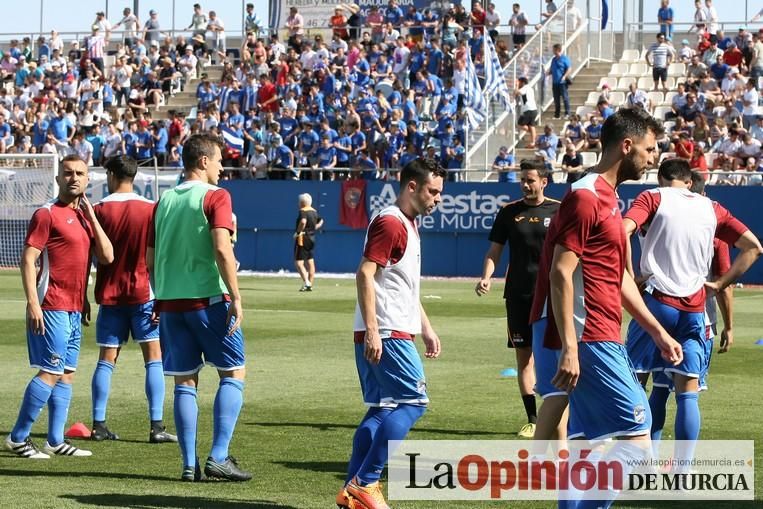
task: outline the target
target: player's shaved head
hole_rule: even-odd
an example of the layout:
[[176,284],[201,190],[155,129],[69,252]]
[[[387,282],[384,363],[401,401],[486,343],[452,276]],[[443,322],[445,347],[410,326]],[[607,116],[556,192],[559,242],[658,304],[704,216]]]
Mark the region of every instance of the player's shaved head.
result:
[[127,156],[116,156],[107,160],[103,167],[120,182],[127,181],[132,182],[137,174],[137,161],[131,157]]
[[59,174],[61,173],[65,165],[67,166],[76,165],[80,164],[84,166],[86,172],[88,170],[88,166],[86,162],[80,157],[76,154],[69,154],[62,159],[62,162],[59,168]]

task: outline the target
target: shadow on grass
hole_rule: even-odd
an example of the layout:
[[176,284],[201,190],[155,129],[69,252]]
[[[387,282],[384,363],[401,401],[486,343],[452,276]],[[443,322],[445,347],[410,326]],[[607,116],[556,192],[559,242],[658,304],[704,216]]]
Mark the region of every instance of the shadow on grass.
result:
[[[101,471],[97,472],[89,471],[84,472],[68,471],[63,471],[59,472],[47,470],[38,471],[7,469],[0,469],[0,477],[6,476],[25,477],[50,477],[73,478],[111,478],[120,480],[127,479],[132,479],[152,481],[176,481],[177,477],[147,475],[143,474],[134,474],[122,472],[105,472]],[[14,456],[14,458],[18,459],[20,464],[24,463],[28,465],[28,460]]]
[[139,509],[158,508],[168,508],[191,509],[199,508],[234,509],[296,509],[292,506],[285,505],[263,500],[253,500],[249,501],[237,500],[229,500],[206,497],[157,495],[152,494],[144,495],[139,495],[115,493],[106,494],[78,495],[62,495],[62,498],[72,500],[78,503],[101,507],[127,507]]
[[[296,422],[245,422],[244,425],[251,426],[274,427],[299,427],[314,428],[321,431],[328,431],[332,429],[341,429],[356,430],[357,424],[316,423]],[[505,436],[516,435],[513,433],[488,431],[445,429],[441,429],[422,427],[415,427],[413,431],[417,433],[427,433],[451,435],[478,436]]]
[[335,474],[335,477],[341,480],[344,480],[347,470],[347,461],[342,462],[322,461],[274,461],[273,464],[282,466],[289,469],[300,470],[311,472],[331,473]]

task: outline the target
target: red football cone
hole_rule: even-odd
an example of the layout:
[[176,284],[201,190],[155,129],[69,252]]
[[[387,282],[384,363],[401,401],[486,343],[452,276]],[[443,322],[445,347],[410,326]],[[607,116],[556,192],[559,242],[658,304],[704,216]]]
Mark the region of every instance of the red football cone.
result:
[[77,422],[72,425],[65,433],[65,438],[91,438],[91,431],[85,424],[81,422]]

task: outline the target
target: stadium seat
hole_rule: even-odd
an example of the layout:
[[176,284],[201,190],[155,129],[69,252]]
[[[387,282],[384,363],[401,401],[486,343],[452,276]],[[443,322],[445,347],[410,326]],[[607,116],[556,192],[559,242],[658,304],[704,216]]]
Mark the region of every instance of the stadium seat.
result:
[[660,154],[660,157],[659,161],[660,163],[666,159],[671,159],[676,157],[676,153],[674,152],[664,152]]
[[618,78],[624,75],[628,72],[629,64],[627,63],[616,63],[612,65],[611,69],[609,72],[608,76],[612,77],[616,77]]
[[610,94],[610,98],[609,102],[610,104],[618,107],[622,105],[625,101],[626,94],[621,91],[615,91]]
[[675,126],[675,121],[664,121],[663,123],[663,127],[666,133],[670,134]]
[[658,184],[658,178],[656,169],[652,170],[649,170],[646,175],[643,183],[646,184]]
[[686,67],[684,63],[680,62],[675,62],[670,64],[668,68],[668,72],[669,76],[680,76],[682,77],[686,75]]
[[652,90],[654,86],[654,82],[652,76],[644,76],[639,78],[637,84],[637,88],[647,91]]
[[602,77],[599,82],[597,89],[601,90],[602,86],[606,83],[612,91],[613,90],[617,88],[618,80],[617,78],[611,77]]
[[592,113],[596,111],[596,108],[595,108],[588,106],[580,106],[576,108],[575,113],[581,118],[585,118],[589,115],[588,114]]
[[672,101],[675,96],[679,93],[675,91],[670,91],[666,93],[664,97],[663,104],[668,105],[672,105]]
[[581,155],[583,163],[583,167],[587,169],[596,165],[598,161],[598,154],[595,152],[581,152]]
[[656,118],[660,120],[665,120],[665,114],[672,111],[672,109],[668,106],[657,106],[654,111],[653,116]]
[[716,159],[718,156],[718,154],[714,152],[709,152],[711,153],[704,153],[705,157],[706,163],[708,169],[713,169],[715,164]]
[[648,91],[648,97],[651,102],[653,107],[660,106],[664,104],[664,96],[663,92],[659,91]]
[[647,64],[643,62],[637,63],[632,63],[629,68],[628,72],[624,75],[629,76],[633,76],[638,77],[646,75],[649,71],[649,68]]
[[670,77],[670,75],[665,83],[666,87],[668,90],[672,90],[676,88],[676,78],[674,77]]
[[640,61],[640,54],[638,50],[634,49],[623,50],[622,56],[619,62],[628,64],[638,62]]
[[381,90],[384,97],[388,97],[392,94],[393,90],[392,83],[386,80],[383,80],[376,84],[374,89],[375,93]]
[[722,116],[725,111],[725,107],[723,106],[717,106],[713,108],[713,112],[712,112],[714,117],[719,118]]
[[584,104],[587,106],[596,106],[600,93],[596,91],[588,92],[588,96]]
[[634,77],[623,77],[618,80],[616,89],[619,90],[623,91],[627,91],[631,83],[636,83],[638,78]]

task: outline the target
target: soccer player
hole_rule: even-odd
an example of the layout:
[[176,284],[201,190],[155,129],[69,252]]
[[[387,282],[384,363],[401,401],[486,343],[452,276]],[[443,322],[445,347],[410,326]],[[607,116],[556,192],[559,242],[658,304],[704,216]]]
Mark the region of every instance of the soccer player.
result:
[[100,348],[99,357],[91,382],[93,421],[91,438],[95,441],[120,439],[106,427],[106,414],[112,375],[122,347],[130,336],[140,345],[145,363],[145,388],[149,409],[150,428],[149,443],[176,442],[176,437],[168,433],[163,423],[163,408],[165,389],[158,325],[152,318],[153,302],[145,258],[147,237],[154,206],[153,202],[136,194],[133,189],[133,181],[137,172],[137,161],[127,156],[118,156],[108,160],[105,165],[109,195],[94,206],[96,216],[114,247],[115,257],[113,264],[98,264],[95,288],[95,300],[100,306],[96,324],[96,341]]
[[[59,191],[57,199],[36,210],[29,225],[21,260],[22,281],[27,302],[27,338],[30,366],[39,370],[27,386],[16,423],[5,441],[6,448],[24,458],[47,459],[51,455],[74,456],[91,456],[91,452],[77,447],[64,440],[64,430],[72,394],[72,384],[77,366],[81,336],[81,323],[88,325],[90,320],[90,306],[86,294],[91,254],[102,264],[112,263],[114,257],[111,243],[101,227],[91,205],[84,194],[89,180],[87,164],[75,155],[64,157],[59,169],[57,180]],[[31,441],[30,430],[46,403],[49,413],[47,442],[42,451]],[[39,258],[40,270],[35,267]]]
[[[620,335],[622,317],[621,304],[648,331],[667,360],[677,363],[682,359],[680,346],[648,311],[633,280],[625,270],[626,242],[615,188],[624,181],[640,178],[653,164],[657,154],[656,137],[662,130],[661,125],[642,110],[621,109],[606,120],[602,132],[603,153],[600,163],[590,174],[574,183],[562,202],[547,235],[544,251],[550,251],[550,273],[540,268],[531,318],[535,322],[546,316],[545,346],[560,349],[557,372],[550,382],[559,390],[569,394],[570,410],[570,438],[585,438],[592,441],[613,438],[629,441],[613,451],[637,457],[647,453],[651,419],[644,391],[634,377]],[[612,501],[582,501],[578,508],[609,506]]]
[[[624,219],[625,231],[628,236],[640,230],[642,253],[640,266],[644,282],[646,305],[660,322],[682,344],[683,362],[673,366],[665,366],[653,351],[652,342],[644,338],[645,334],[638,324],[630,325],[628,333],[628,352],[637,371],[664,371],[664,377],[655,376],[658,385],[649,401],[655,420],[652,427],[652,439],[658,440],[661,435],[668,389],[662,378],[667,378],[675,387],[677,409],[675,425],[675,440],[694,441],[699,437],[700,419],[698,396],[701,376],[707,365],[705,308],[706,300],[705,284],[711,267],[714,237],[738,248],[740,253],[727,273],[707,285],[713,292],[724,289],[746,271],[763,251],[755,235],[718,203],[690,191],[691,171],[687,161],[680,159],[668,159],[660,165],[658,177],[661,187],[643,192],[636,199]],[[691,448],[677,451],[680,459],[690,459],[693,452]]]
[[416,421],[424,414],[428,400],[422,363],[413,341],[415,334],[421,334],[426,348],[425,357],[436,358],[440,353],[440,341],[420,303],[420,242],[415,220],[418,215],[429,215],[440,201],[446,172],[435,160],[418,158],[406,165],[401,171],[399,196],[395,204],[380,211],[372,220],[368,228],[363,254],[356,277],[358,299],[354,323],[355,355],[364,402],[370,408],[356,430],[345,485],[336,497],[337,506],[348,508],[382,509],[387,507],[379,482],[388,454],[390,440],[403,440]]
[[212,448],[204,468],[205,476],[234,481],[251,480],[251,474],[241,469],[229,452],[229,446],[242,405],[245,373],[244,338],[240,328],[243,316],[243,308],[236,275],[236,263],[231,241],[233,230],[231,197],[226,190],[216,187],[223,170],[221,152],[223,144],[217,137],[205,133],[191,136],[185,143],[183,153],[185,182],[164,193],[154,209],[154,219],[149,231],[146,261],[153,279],[156,298],[155,308],[160,314],[160,337],[165,374],[174,376],[174,416],[183,464],[181,480],[194,482],[202,479],[196,448],[198,408],[197,401],[198,374],[205,363],[217,368],[220,381],[214,403]]
[[535,381],[532,350],[533,340],[529,317],[539,260],[548,227],[559,206],[559,201],[544,197],[544,190],[548,183],[548,172],[542,161],[523,160],[520,164],[522,199],[510,203],[499,211],[489,235],[491,244],[485,256],[481,278],[475,288],[478,297],[487,294],[491,287],[491,278],[500,260],[504,245],[508,243],[511,256],[504,289],[504,297],[507,314],[508,348],[514,348],[517,362],[519,388],[528,421],[518,432],[518,437],[533,438],[537,416],[534,391]]
[[299,194],[299,213],[296,222],[296,226],[294,236],[295,241],[294,250],[295,265],[298,273],[304,282],[299,292],[308,292],[312,291],[315,274],[315,264],[313,251],[315,246],[315,235],[317,230],[321,228],[323,224],[323,220],[312,206],[312,199],[311,195],[307,193]]

